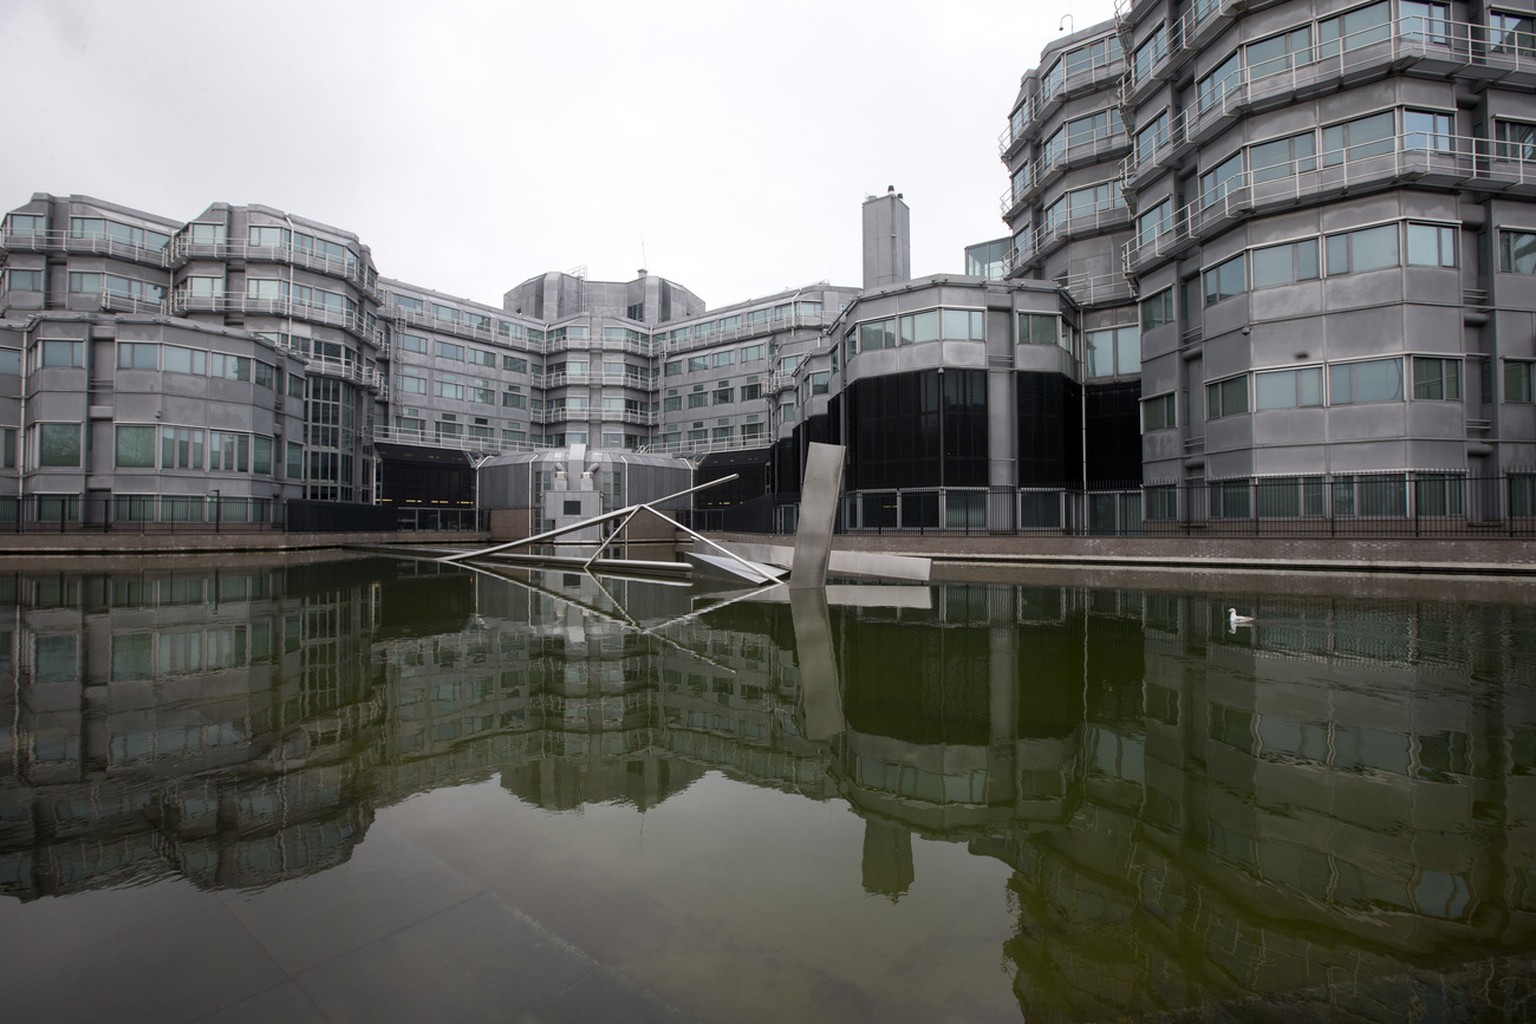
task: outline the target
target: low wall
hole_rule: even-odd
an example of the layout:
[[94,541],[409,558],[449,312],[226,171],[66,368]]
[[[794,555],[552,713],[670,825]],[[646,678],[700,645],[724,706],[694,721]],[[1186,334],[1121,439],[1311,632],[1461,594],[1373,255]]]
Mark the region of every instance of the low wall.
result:
[[59,556],[149,554],[182,554],[230,552],[276,552],[343,548],[354,545],[384,546],[435,545],[484,545],[489,535],[483,531],[448,531],[427,533],[402,531],[367,533],[198,532],[175,533],[97,532],[74,531],[65,533],[39,533],[0,534],[0,556]]
[[[979,536],[889,534],[839,534],[834,537],[833,549],[912,555],[933,559],[937,575],[941,563],[1003,563],[1025,565],[1087,565],[1203,569],[1219,568],[1335,572],[1341,570],[1399,572],[1480,573],[1507,575],[1536,574],[1536,540],[1500,538],[1201,538]],[[711,539],[746,543],[789,542],[789,538],[769,538],[754,534],[713,534]]]

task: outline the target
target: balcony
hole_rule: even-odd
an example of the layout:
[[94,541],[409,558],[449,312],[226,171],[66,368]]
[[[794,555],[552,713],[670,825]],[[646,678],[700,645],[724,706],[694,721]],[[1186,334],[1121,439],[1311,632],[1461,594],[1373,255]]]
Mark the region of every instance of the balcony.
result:
[[171,264],[167,248],[157,248],[101,235],[75,235],[65,231],[12,231],[0,235],[0,250],[7,252],[35,252],[98,255],[164,269]]
[[1072,275],[1057,282],[1078,306],[1085,309],[1124,304],[1135,298],[1135,291],[1131,280],[1124,274],[1103,275]]
[[1130,147],[1130,138],[1123,129],[1111,129],[1107,127],[1090,133],[1079,133],[1065,144],[1043,153],[1034,160],[1026,184],[1015,192],[1012,188],[1005,191],[1000,200],[1003,219],[1010,222],[1017,213],[1063,173],[1070,169],[1114,160]]
[[291,265],[323,275],[347,281],[374,298],[378,299],[377,274],[359,258],[349,252],[348,257],[338,258],[293,246],[265,246],[253,245],[244,240],[193,241],[187,229],[173,237],[165,261],[167,267],[181,267],[194,260],[215,260],[227,262],[275,262]]
[[365,340],[369,340],[365,328],[365,319],[360,311],[312,305],[283,298],[256,297],[231,293],[195,294],[184,288],[173,291],[170,304],[171,314],[179,316],[189,313],[212,312],[231,314],[259,315],[301,319],[309,322],[337,326]]
[[787,317],[781,316],[762,321],[744,323],[729,329],[716,329],[702,336],[681,340],[670,340],[662,346],[660,354],[669,355],[715,346],[724,342],[762,336],[789,329],[812,329],[818,331],[834,322],[835,315],[795,313]]
[[1105,201],[1067,213],[1035,234],[1032,253],[1020,261],[1019,267],[1027,266],[1073,239],[1127,228],[1130,222],[1130,212],[1123,202]]
[[1505,195],[1536,197],[1536,153],[1517,143],[1501,143],[1485,138],[1413,131],[1249,171],[1234,176],[1207,190],[1200,198],[1177,211],[1172,224],[1151,238],[1135,238],[1124,247],[1125,272],[1137,275],[1166,260],[1184,255],[1193,245],[1248,217],[1408,183],[1435,188],[1476,190]]

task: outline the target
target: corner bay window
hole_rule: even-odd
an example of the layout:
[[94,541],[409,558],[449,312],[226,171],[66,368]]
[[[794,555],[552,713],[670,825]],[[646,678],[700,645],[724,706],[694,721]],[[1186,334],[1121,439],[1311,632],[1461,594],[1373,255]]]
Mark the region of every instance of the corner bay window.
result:
[[1323,369],[1319,366],[1260,372],[1255,375],[1255,409],[1260,410],[1316,407],[1323,405]]
[[1448,358],[1414,356],[1412,360],[1413,378],[1413,398],[1418,399],[1460,400],[1461,396],[1461,360]]
[[1243,293],[1246,289],[1246,255],[1241,253],[1204,272],[1205,303],[1208,306]]
[[1330,383],[1329,403],[1335,405],[1401,400],[1405,397],[1402,360],[1397,358],[1331,365],[1329,373]]
[[1249,412],[1246,374],[1218,381],[1206,385],[1207,403],[1207,419],[1213,419]]
[[1174,427],[1177,425],[1176,409],[1176,398],[1172,392],[1144,400],[1142,404],[1143,412],[1143,433]]

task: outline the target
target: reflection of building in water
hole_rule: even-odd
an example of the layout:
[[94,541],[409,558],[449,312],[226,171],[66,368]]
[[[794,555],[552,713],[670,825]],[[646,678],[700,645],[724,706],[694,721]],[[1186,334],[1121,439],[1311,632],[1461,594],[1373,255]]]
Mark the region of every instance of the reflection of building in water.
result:
[[0,793],[4,808],[0,844],[0,886],[25,897],[113,883],[129,877],[179,871],[203,885],[255,886],[345,861],[371,815],[356,793],[366,762],[357,757],[362,734],[375,722],[379,709],[364,670],[369,604],[357,597],[363,586],[344,569],[328,569],[329,589],[306,591],[301,601],[284,595],[307,570],[259,570],[0,578],[16,611],[0,640],[14,684],[3,697],[7,761]]
[[1303,990],[1350,977],[1381,977],[1416,963],[1452,964],[1536,941],[1536,862],[1527,822],[1536,806],[1536,700],[1522,687],[1536,661],[1503,638],[1531,630],[1509,611],[1327,601],[1277,603],[1260,609],[1258,626],[1229,635],[1213,602],[1135,592],[942,587],[935,631],[914,630],[923,613],[847,611],[840,626],[848,730],[840,744],[837,770],[849,800],[872,822],[865,850],[866,886],[891,892],[893,826],[969,844],[1012,865],[1020,928],[1008,945],[1022,1008],[1068,1007],[1067,1017],[1087,1018],[1201,1005],[1238,994]]
[[[956,842],[1010,865],[1017,931],[1004,947],[1024,1010],[1050,1005],[1078,1017],[1152,1013],[1257,993],[1314,991],[1343,979],[1395,977],[1414,964],[1447,965],[1536,945],[1536,796],[1536,614],[1516,607],[1280,599],[1259,604],[1254,627],[1229,633],[1216,602],[1189,596],[1080,588],[936,587],[930,607],[836,607],[821,614],[836,664],[802,663],[795,631],[808,622],[784,604],[740,602],[696,616],[690,589],[537,572],[519,585],[430,563],[360,561],[316,569],[0,578],[0,598],[17,606],[0,636],[0,671],[17,681],[1,699],[0,886],[22,899],[179,871],[203,886],[257,886],[345,861],[380,807],[429,788],[497,777],[516,798],[556,811],[601,801],[653,808],[710,771],[822,800],[841,795],[867,822],[861,862],[866,890],[894,899],[922,885],[912,837]],[[836,728],[811,730],[806,711],[827,680],[841,679]]]

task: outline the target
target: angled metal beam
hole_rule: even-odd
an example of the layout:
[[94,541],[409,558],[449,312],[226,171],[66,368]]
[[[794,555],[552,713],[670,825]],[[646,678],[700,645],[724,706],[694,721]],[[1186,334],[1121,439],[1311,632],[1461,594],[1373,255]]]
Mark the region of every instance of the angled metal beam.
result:
[[[533,536],[470,552],[459,553],[441,557],[438,561],[454,562],[483,556],[517,547],[534,544],[609,521],[633,513],[643,507],[649,507],[644,503],[638,503],[623,508]],[[650,505],[660,504],[738,479],[739,474],[733,474],[655,499]]]

